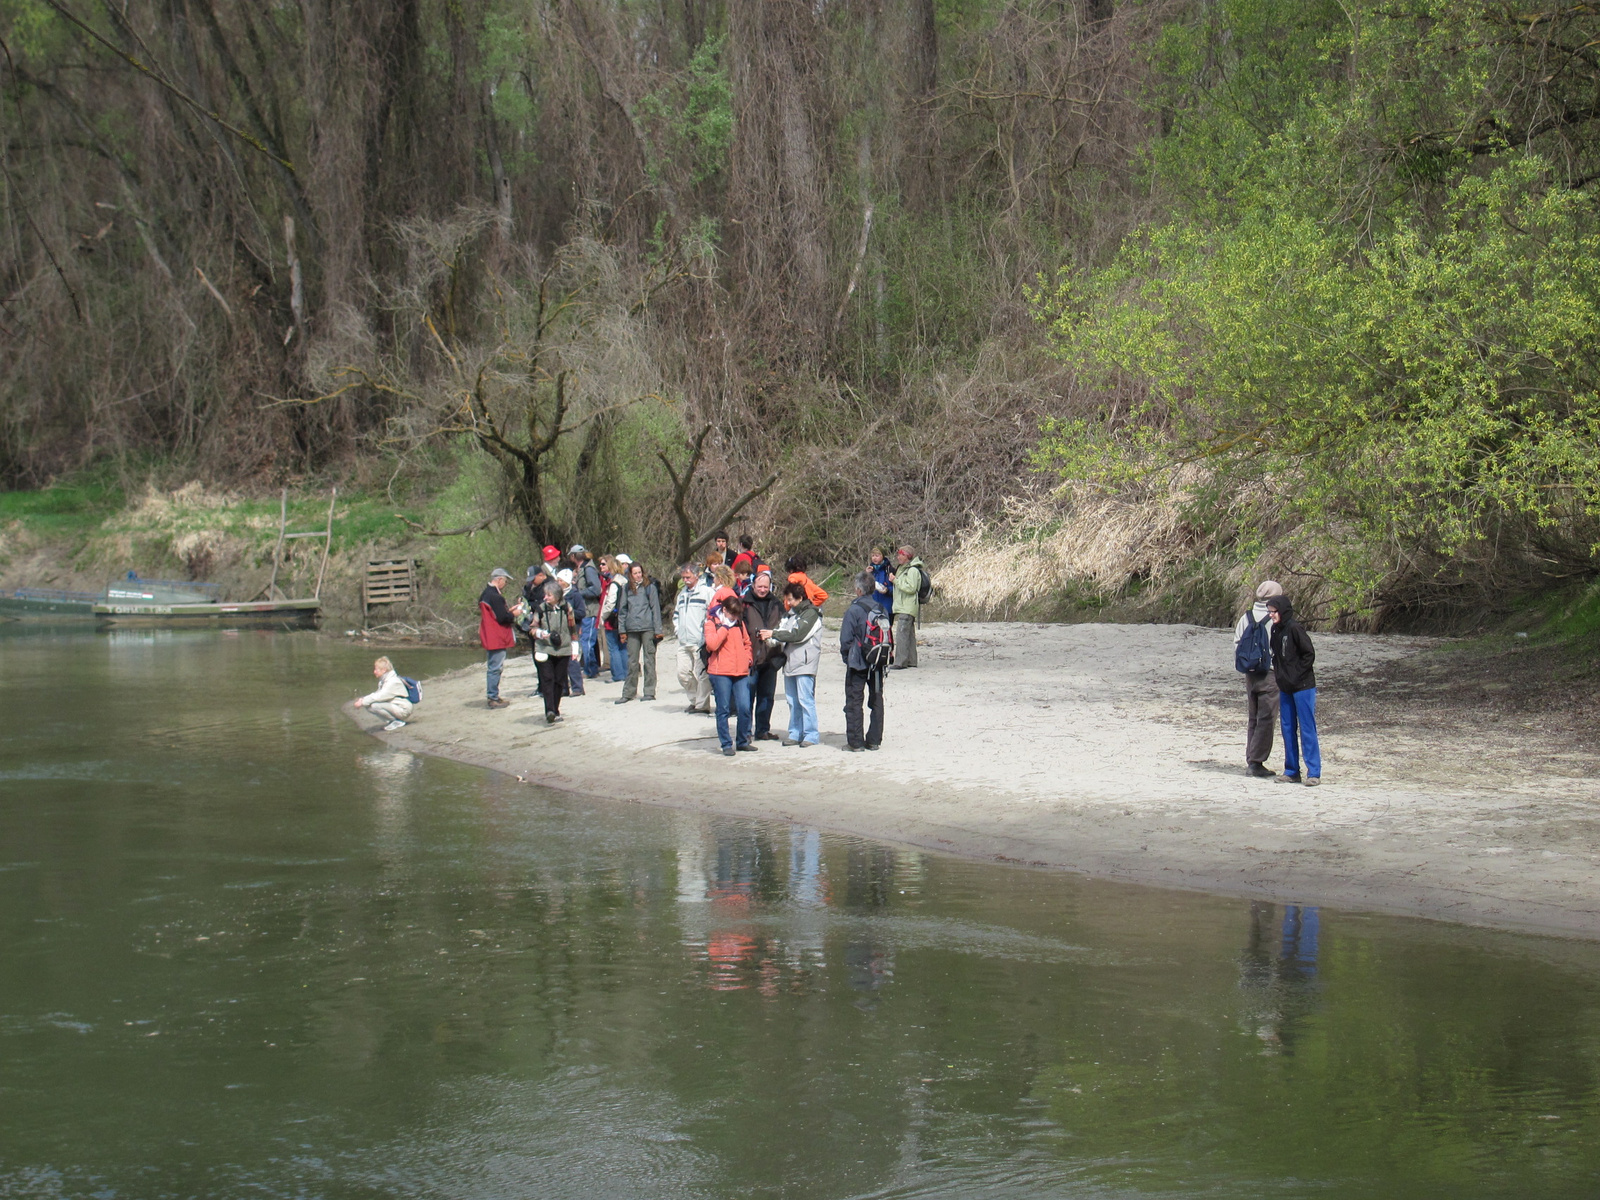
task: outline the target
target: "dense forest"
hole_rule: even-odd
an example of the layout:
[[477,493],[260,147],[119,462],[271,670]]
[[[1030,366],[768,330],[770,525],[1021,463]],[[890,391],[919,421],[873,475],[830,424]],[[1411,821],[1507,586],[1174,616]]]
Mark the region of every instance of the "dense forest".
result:
[[0,0],[4,244],[0,248],[0,485],[27,488],[103,461],[245,487],[341,478],[409,502],[447,478],[475,479],[470,518],[539,539],[638,539],[668,554],[740,498],[765,536],[842,560],[884,534],[954,555],[949,591],[980,607],[1067,591],[1160,593],[1224,608],[1248,572],[1299,578],[1324,619],[1376,626],[1393,614],[1463,604],[1594,572],[1600,323],[1600,5],[1562,0],[777,0]]

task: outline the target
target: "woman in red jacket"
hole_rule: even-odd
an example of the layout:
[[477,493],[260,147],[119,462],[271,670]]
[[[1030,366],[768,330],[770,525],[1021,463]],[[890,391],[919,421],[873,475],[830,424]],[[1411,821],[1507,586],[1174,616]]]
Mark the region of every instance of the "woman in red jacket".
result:
[[[716,702],[716,727],[723,754],[731,757],[738,751],[756,751],[752,741],[752,706],[749,674],[753,655],[748,633],[743,622],[743,603],[735,596],[728,593],[708,615],[705,622],[705,644],[709,657],[707,670]],[[737,745],[730,737],[728,718],[730,709],[736,710]]]

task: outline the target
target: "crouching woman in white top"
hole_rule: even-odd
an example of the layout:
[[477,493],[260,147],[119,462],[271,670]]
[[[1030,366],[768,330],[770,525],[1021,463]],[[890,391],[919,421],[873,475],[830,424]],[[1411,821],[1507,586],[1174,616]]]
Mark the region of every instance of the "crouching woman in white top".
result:
[[403,727],[415,708],[409,699],[404,681],[398,674],[387,657],[380,657],[374,661],[373,673],[380,683],[375,691],[357,700],[354,707],[369,709],[373,714],[388,719],[383,731],[393,731]]

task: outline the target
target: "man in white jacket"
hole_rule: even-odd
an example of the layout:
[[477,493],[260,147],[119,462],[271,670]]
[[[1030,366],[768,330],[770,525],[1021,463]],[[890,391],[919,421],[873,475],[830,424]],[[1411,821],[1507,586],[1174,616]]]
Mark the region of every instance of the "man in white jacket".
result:
[[374,661],[373,673],[380,683],[375,691],[356,700],[355,708],[366,708],[375,715],[387,719],[388,723],[383,727],[385,732],[392,732],[405,726],[415,707],[409,699],[405,683],[395,670],[387,657],[380,657]]
[[680,569],[680,586],[674,609],[674,625],[677,642],[677,671],[679,683],[689,698],[687,713],[707,713],[711,711],[711,685],[706,665],[701,659],[700,650],[704,640],[704,624],[713,588],[704,581],[696,564],[687,562]]
[[[1270,597],[1283,595],[1283,587],[1275,581],[1269,580],[1258,585],[1254,606],[1239,618],[1235,632],[1236,668],[1244,675],[1247,704],[1247,773],[1253,777],[1270,778],[1275,773],[1263,765],[1273,749],[1273,729],[1279,703],[1279,693],[1271,666],[1270,651],[1262,663],[1252,648],[1266,641],[1263,632],[1270,633],[1271,626],[1266,601]],[[1246,644],[1247,633],[1251,640]]]

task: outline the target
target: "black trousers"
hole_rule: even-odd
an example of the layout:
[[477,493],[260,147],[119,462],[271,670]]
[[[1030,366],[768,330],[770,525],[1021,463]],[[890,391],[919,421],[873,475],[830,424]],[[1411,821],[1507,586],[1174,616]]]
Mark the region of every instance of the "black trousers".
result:
[[759,736],[770,732],[771,718],[774,706],[777,683],[783,668],[783,658],[775,658],[761,666],[752,668],[751,677],[754,735]]
[[546,714],[559,714],[561,698],[566,688],[569,665],[569,657],[550,655],[542,662],[536,661],[539,691],[543,699]]
[[[848,745],[855,746],[880,744],[883,736],[884,712],[883,686],[884,676],[882,669],[865,671],[847,667],[845,686],[845,711]],[[865,696],[870,719],[863,737],[863,700]]]

